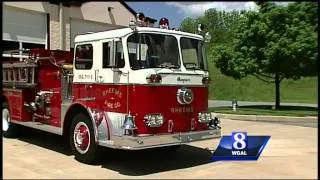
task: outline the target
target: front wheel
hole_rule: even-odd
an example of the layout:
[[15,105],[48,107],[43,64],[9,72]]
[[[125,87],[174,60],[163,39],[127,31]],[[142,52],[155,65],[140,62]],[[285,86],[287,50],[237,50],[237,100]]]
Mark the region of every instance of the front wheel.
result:
[[4,102],[3,104],[2,111],[2,117],[3,121],[2,125],[3,131],[3,136],[9,138],[13,138],[18,136],[18,129],[17,125],[11,123],[11,117],[8,103]]
[[94,131],[92,123],[89,117],[81,113],[75,116],[72,121],[70,129],[70,144],[72,151],[75,156],[75,159],[81,162],[88,164],[93,164],[96,162],[99,155],[99,151],[98,147],[95,142]]

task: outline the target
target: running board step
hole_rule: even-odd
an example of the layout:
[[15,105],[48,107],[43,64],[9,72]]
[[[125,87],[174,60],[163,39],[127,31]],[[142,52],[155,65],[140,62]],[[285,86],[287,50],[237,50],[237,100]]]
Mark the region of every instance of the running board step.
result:
[[40,130],[56,134],[61,135],[63,134],[63,131],[61,127],[57,127],[45,124],[38,122],[32,122],[30,121],[24,122],[13,120],[12,119],[12,123],[18,124],[21,125],[28,127],[29,127]]

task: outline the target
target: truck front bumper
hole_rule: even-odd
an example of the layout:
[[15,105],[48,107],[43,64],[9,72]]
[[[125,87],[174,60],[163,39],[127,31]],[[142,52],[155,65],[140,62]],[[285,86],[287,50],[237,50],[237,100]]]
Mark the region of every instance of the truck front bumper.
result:
[[187,143],[197,141],[212,139],[221,137],[221,131],[220,127],[215,129],[202,131],[195,131],[179,133],[176,133],[161,135],[135,136],[136,137],[130,136],[113,136],[111,141],[105,142],[103,142],[99,141],[99,145],[109,147],[120,149],[135,150],[151,148],[167,146],[186,144]]

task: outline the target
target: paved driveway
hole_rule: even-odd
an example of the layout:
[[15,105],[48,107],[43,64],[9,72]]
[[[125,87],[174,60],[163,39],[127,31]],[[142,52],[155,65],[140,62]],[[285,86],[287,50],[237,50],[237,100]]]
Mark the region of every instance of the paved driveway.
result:
[[231,179],[236,178],[317,178],[317,128],[258,122],[227,120],[223,119],[223,135],[230,135],[232,131],[240,130],[247,131],[249,135],[271,135],[271,138],[266,147],[259,160],[250,162],[210,162],[211,150],[216,147],[218,140],[208,140],[200,142],[195,142],[184,146],[174,154],[169,154],[160,150],[126,151],[109,151],[105,150],[105,155],[100,164],[94,166],[82,164],[76,161],[69,151],[63,148],[62,137],[42,132],[34,131],[22,138],[18,139],[9,139],[3,138],[4,151],[3,158],[3,177],[6,178],[75,178],[147,178],[175,178],[179,179],[184,178],[227,178]]

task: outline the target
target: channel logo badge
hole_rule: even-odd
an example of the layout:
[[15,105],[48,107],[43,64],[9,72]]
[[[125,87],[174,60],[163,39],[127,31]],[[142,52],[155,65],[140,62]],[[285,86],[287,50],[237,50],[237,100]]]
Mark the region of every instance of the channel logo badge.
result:
[[216,150],[215,150],[211,159],[212,161],[231,160],[245,160],[243,161],[250,160],[258,160],[262,152],[270,138],[270,136],[248,136],[247,132],[242,132],[238,131],[240,132],[232,132],[231,136],[224,136],[222,137]]
[[239,156],[248,155],[247,152],[247,143],[248,145],[247,138],[247,133],[245,132],[232,132],[232,148],[232,152],[231,150],[232,155],[237,155]]

